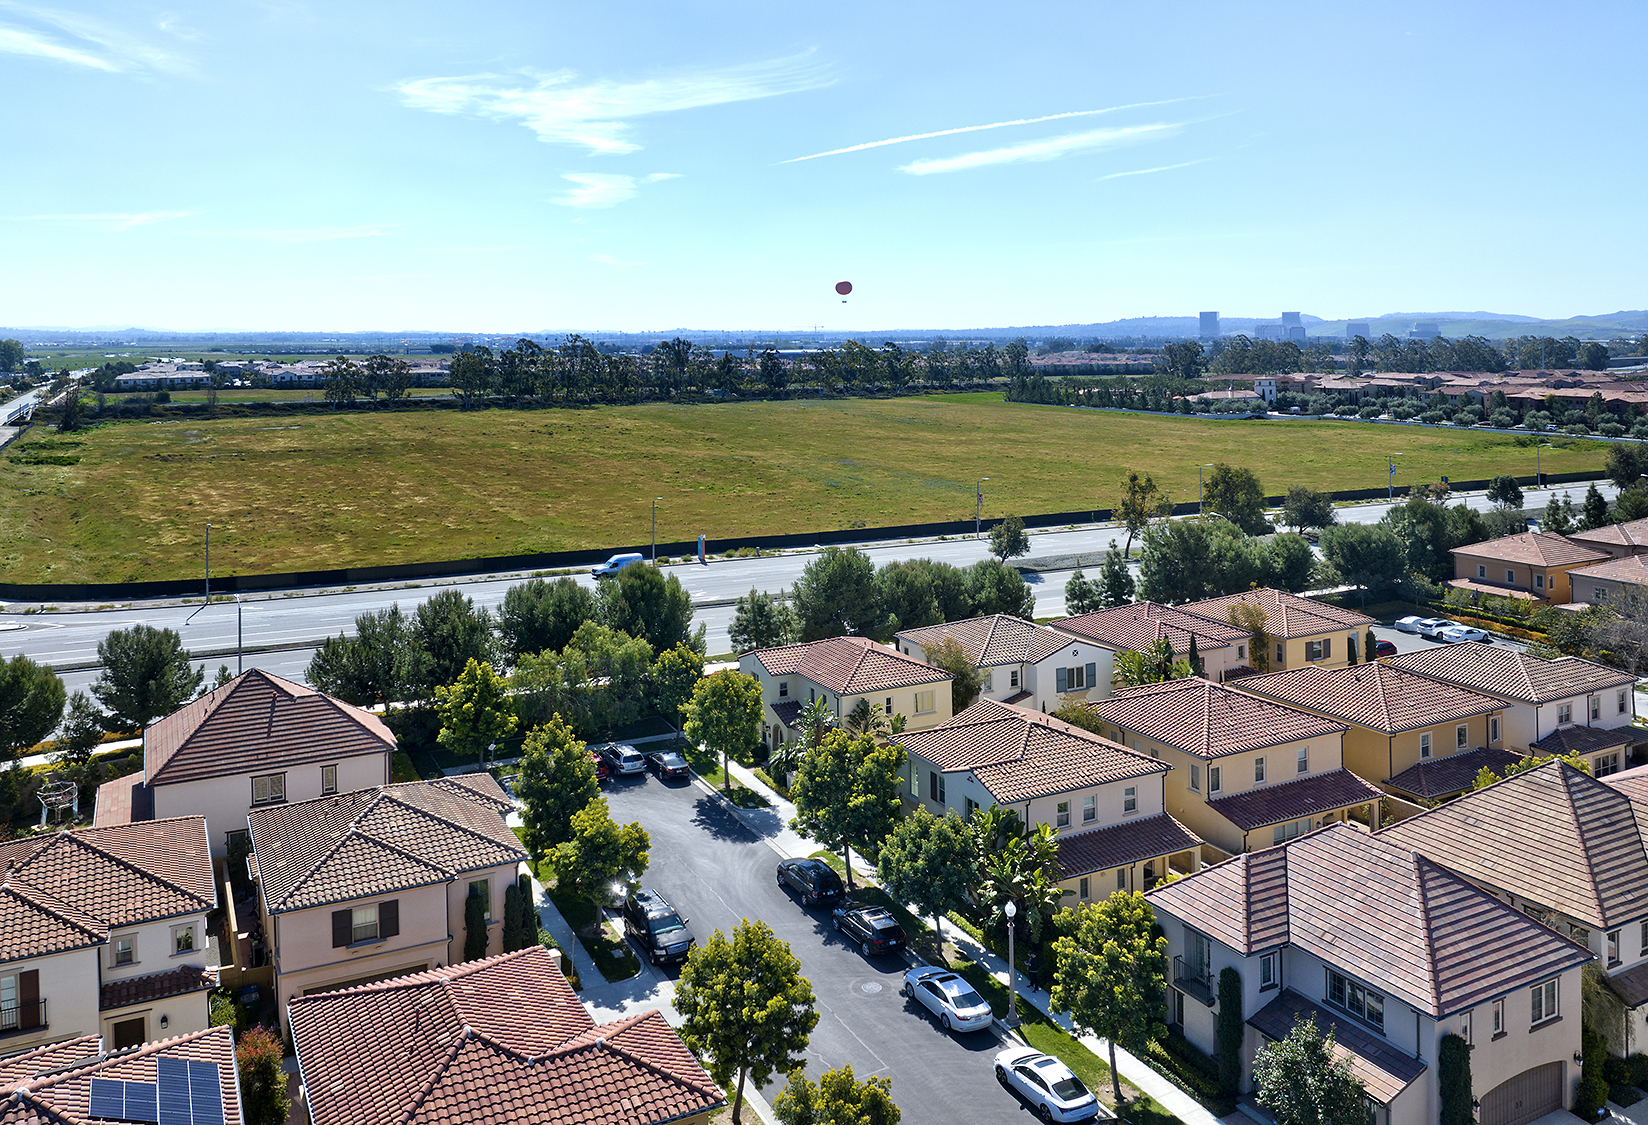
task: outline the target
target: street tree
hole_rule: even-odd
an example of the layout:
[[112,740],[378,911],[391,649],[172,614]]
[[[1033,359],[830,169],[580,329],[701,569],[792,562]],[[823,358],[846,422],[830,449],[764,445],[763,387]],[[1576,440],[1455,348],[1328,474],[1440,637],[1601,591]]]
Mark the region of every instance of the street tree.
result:
[[1113,518],[1127,530],[1127,539],[1123,551],[1124,557],[1130,557],[1133,539],[1148,527],[1152,518],[1163,517],[1172,514],[1173,506],[1170,494],[1161,491],[1155,484],[1151,475],[1129,470],[1124,481],[1121,493],[1113,510]]
[[694,613],[690,596],[675,575],[665,576],[659,567],[651,565],[626,566],[614,576],[601,582],[599,592],[599,617],[609,627],[646,640],[657,652],[685,643],[703,653],[705,644],[705,631],[702,626],[695,632],[691,626]]
[[875,579],[875,565],[865,553],[855,548],[828,547],[805,568],[793,591],[793,601],[799,625],[799,641],[809,641],[844,635],[874,636],[884,622]]
[[885,640],[898,631],[942,623],[946,618],[934,586],[934,569],[927,560],[906,560],[883,565],[876,573],[876,584],[883,621],[878,635]]
[[52,747],[58,761],[77,766],[86,764],[102,741],[108,720],[84,692],[76,691],[70,696],[59,736]]
[[[563,701],[578,732],[586,737],[603,736],[640,718],[653,662],[653,648],[644,639],[607,627],[594,621],[586,621],[578,628],[558,659]],[[554,685],[544,683],[542,676],[553,665],[547,654],[541,654],[537,661],[524,660],[525,684],[535,694],[548,689],[548,697],[527,706],[535,717],[543,713],[544,704],[555,697]]]
[[494,638],[491,616],[485,608],[477,608],[471,598],[458,589],[449,587],[440,591],[419,605],[414,616],[412,629],[415,653],[414,682],[427,696],[435,686],[454,683],[470,661],[489,662],[493,656]]
[[877,868],[883,887],[895,900],[917,907],[920,914],[933,919],[935,941],[942,957],[944,944],[940,919],[947,911],[965,907],[969,888],[977,881],[976,854],[970,828],[953,809],[940,819],[918,806],[912,814],[899,821],[881,847]]
[[1065,585],[1065,614],[1072,616],[1087,614],[1105,608],[1101,586],[1098,582],[1087,579],[1082,570],[1077,568]]
[[563,649],[579,626],[596,615],[596,595],[570,577],[563,576],[551,581],[536,578],[508,588],[498,615],[498,629],[504,654],[512,668],[522,655]]
[[403,359],[380,354],[368,357],[362,365],[363,384],[367,397],[375,399],[380,393],[387,402],[393,403],[405,397],[410,389],[412,378],[409,364]]
[[730,790],[730,760],[749,765],[761,741],[762,692],[760,684],[755,678],[732,669],[725,669],[699,680],[685,709],[686,719],[685,732],[688,739],[701,745],[719,757],[722,767],[724,789]]
[[1402,578],[1405,568],[1405,560],[1401,542],[1389,528],[1382,525],[1348,524],[1325,530],[1321,538],[1322,555],[1346,583],[1357,586],[1364,598],[1369,591],[1380,591],[1393,585]]
[[17,370],[24,364],[25,350],[24,345],[16,339],[0,339],[0,372],[12,372]]
[[1138,588],[1140,597],[1153,601],[1176,603],[1235,593],[1272,583],[1277,562],[1263,540],[1248,536],[1236,525],[1222,518],[1167,520],[1146,529],[1140,562]]
[[791,643],[797,638],[798,626],[795,611],[783,596],[765,593],[752,587],[748,595],[738,598],[735,604],[734,618],[729,630],[729,639],[734,651],[740,653],[753,650],[777,647]]
[[661,714],[668,719],[679,735],[682,708],[690,701],[697,684],[703,675],[704,660],[701,654],[687,644],[679,644],[660,653],[652,665],[651,678],[652,694]]
[[1009,515],[989,531],[989,540],[991,552],[1004,563],[1009,558],[1022,557],[1030,552],[1030,543],[1022,519],[1015,515]]
[[1565,492],[1560,499],[1553,492],[1548,499],[1541,521],[1541,530],[1558,534],[1567,534],[1575,530],[1575,510],[1570,497]]
[[1214,465],[1206,481],[1203,502],[1204,509],[1221,514],[1249,535],[1263,534],[1269,529],[1264,515],[1265,501],[1263,490],[1257,477],[1251,470],[1231,466],[1221,462]]
[[0,753],[14,754],[27,749],[42,741],[56,729],[63,715],[66,695],[64,685],[54,670],[35,662],[27,656],[19,655],[8,661],[0,660]]
[[534,729],[524,739],[516,789],[521,801],[526,846],[536,861],[571,837],[571,818],[599,794],[595,763],[584,742],[578,738],[558,714]]
[[1516,478],[1510,475],[1497,475],[1490,481],[1487,491],[1487,499],[1502,510],[1521,509],[1523,502],[1523,492]]
[[936,645],[923,647],[924,658],[927,663],[951,674],[952,714],[957,714],[977,700],[983,687],[979,670],[955,637],[947,637]]
[[1296,486],[1290,489],[1284,501],[1282,511],[1282,522],[1296,530],[1331,527],[1336,523],[1336,515],[1330,493],[1312,490],[1302,486]]
[[862,1082],[857,1081],[852,1066],[845,1065],[826,1071],[815,1084],[799,1068],[789,1073],[787,1086],[773,1101],[772,1110],[780,1125],[897,1125],[902,1113],[891,1097],[891,1078],[873,1075]]
[[340,635],[322,641],[308,667],[305,678],[316,689],[358,706],[402,700],[413,694],[412,682],[417,678],[420,653],[417,649],[412,624],[396,603],[387,609],[360,614],[355,621],[355,636]]
[[1257,1102],[1272,1112],[1277,1125],[1351,1125],[1367,1120],[1367,1093],[1362,1083],[1352,1074],[1348,1059],[1333,1056],[1334,1030],[1323,1036],[1312,1015],[1300,1018],[1284,1040],[1264,1044],[1256,1051],[1253,1066]]
[[718,928],[702,946],[692,950],[682,968],[673,999],[683,1041],[703,1059],[712,1078],[724,1088],[733,1089],[731,1112],[733,1125],[740,1125],[747,1081],[760,1091],[777,1075],[801,1068],[810,1035],[818,1020],[812,986],[800,973],[800,962],[764,921],[746,919],[735,928],[730,939]]
[[557,887],[583,897],[594,897],[616,883],[629,884],[637,880],[649,865],[650,836],[637,821],[620,826],[612,818],[605,798],[597,796],[571,817],[569,839],[557,846],[554,859]]
[[1581,506],[1581,518],[1579,530],[1592,530],[1607,525],[1609,521],[1608,505],[1593,480],[1588,488]]
[[351,406],[363,390],[362,373],[358,364],[344,356],[339,356],[323,365],[318,374],[324,381],[324,395],[326,400],[334,405]]
[[1018,617],[1028,621],[1034,621],[1035,596],[1025,579],[1017,571],[994,559],[985,559],[977,562],[964,571],[966,590],[974,614],[980,616],[999,614]]
[[1167,940],[1155,932],[1155,914],[1143,895],[1135,892],[1117,892],[1102,900],[1077,907],[1074,922],[1054,944],[1056,967],[1050,1002],[1056,1011],[1068,1013],[1077,1027],[1108,1041],[1114,1094],[1117,1104],[1123,1102],[1115,1053],[1117,1044],[1137,1053],[1146,1051],[1149,1042],[1167,1035],[1160,1017],[1164,1009]]
[[127,729],[142,729],[155,719],[176,710],[191,699],[204,680],[204,670],[191,667],[191,659],[177,631],[140,624],[127,629],[113,631],[97,644],[98,655],[103,671],[90,688],[93,697]]
[[518,721],[510,695],[508,681],[494,672],[490,664],[470,658],[459,677],[452,684],[436,687],[435,693],[441,725],[436,741],[452,753],[466,757],[473,755],[479,760],[488,748],[514,733]]
[[874,735],[831,731],[801,759],[790,788],[797,813],[790,826],[843,856],[850,888],[852,884],[851,852],[856,849],[873,860],[896,823],[901,805],[901,772],[906,759],[902,746],[878,742]]

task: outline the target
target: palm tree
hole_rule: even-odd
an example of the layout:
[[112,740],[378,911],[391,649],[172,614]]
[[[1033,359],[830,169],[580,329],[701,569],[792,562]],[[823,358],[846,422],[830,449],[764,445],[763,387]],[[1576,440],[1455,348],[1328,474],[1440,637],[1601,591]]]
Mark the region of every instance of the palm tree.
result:
[[803,707],[797,719],[797,727],[801,732],[801,738],[782,743],[772,751],[768,758],[767,769],[780,784],[787,786],[789,776],[796,769],[808,750],[821,743],[830,730],[835,728],[836,720],[822,699],[815,699]]
[[907,720],[903,714],[887,715],[881,710],[872,706],[867,698],[861,698],[850,711],[842,724],[849,733],[873,735],[880,743],[888,743],[905,730]]

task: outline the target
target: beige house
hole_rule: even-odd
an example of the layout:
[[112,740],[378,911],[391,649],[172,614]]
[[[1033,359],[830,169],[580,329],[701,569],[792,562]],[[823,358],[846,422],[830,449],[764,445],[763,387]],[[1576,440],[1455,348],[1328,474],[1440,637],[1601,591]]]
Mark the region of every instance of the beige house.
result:
[[413,1122],[429,1125],[517,1125],[528,1121],[560,1125],[704,1125],[727,1099],[657,1009],[647,1009],[597,1026],[562,975],[554,957],[539,945],[507,954],[338,991],[293,998],[287,1011],[312,1125]]
[[1372,659],[1365,650],[1367,630],[1377,622],[1363,614],[1272,588],[1260,588],[1236,594],[1184,604],[1181,610],[1219,622],[1229,622],[1232,609],[1239,605],[1255,606],[1264,612],[1269,646],[1269,671],[1276,671],[1308,665],[1333,668]]
[[1395,840],[1335,824],[1278,847],[1230,859],[1148,893],[1167,940],[1172,965],[1167,1020],[1204,1052],[1215,1053],[1219,982],[1226,968],[1239,976],[1243,1025],[1241,1091],[1251,1095],[1253,1057],[1260,1047],[1285,1038],[1301,1017],[1335,1033],[1334,1052],[1365,1086],[1373,1125],[1432,1125],[1440,1119],[1439,1051],[1445,1035],[1458,1035],[1469,1044],[1471,1091],[1480,1125],[1522,1125],[1572,1104],[1579,1074],[1581,966],[1592,958],[1587,951]]
[[1371,825],[1377,824],[1379,789],[1342,767],[1342,740],[1347,724],[1195,677],[1124,689],[1090,707],[1128,748],[1166,761],[1172,768],[1165,782],[1166,810],[1204,840],[1204,857],[1210,861],[1279,843],[1350,815]]
[[486,905],[489,950],[500,951],[504,896],[527,854],[502,818],[514,806],[489,774],[478,774],[387,786],[252,811],[249,818],[253,871],[259,887],[259,905],[275,971],[275,991],[282,1008],[295,995],[341,989],[462,960],[465,936],[465,898],[478,893]]
[[1610,552],[1550,532],[1525,532],[1453,549],[1456,575],[1447,585],[1481,595],[1524,598],[1562,605],[1573,600],[1568,571],[1610,558]]
[[993,806],[1014,811],[1027,828],[1051,825],[1058,834],[1062,883],[1072,904],[1104,898],[1116,890],[1144,890],[1171,871],[1182,873],[1198,869],[1200,838],[1165,812],[1163,780],[1168,764],[1033,709],[982,699],[940,726],[901,737],[909,759],[905,808],[923,807],[940,818],[952,811],[964,817]]
[[95,823],[102,825],[190,815],[204,815],[214,857],[226,855],[230,837],[245,834],[247,814],[254,809],[388,784],[397,740],[378,716],[259,669],[252,669],[149,726],[144,733],[144,770],[99,787]]
[[209,1025],[208,991],[218,983],[208,944],[207,916],[218,903],[203,819],[197,816],[106,828],[85,828],[39,835],[0,844],[0,935],[0,1050],[14,1051],[70,1037],[101,1036],[116,1049],[203,1029]]
[[[1518,760],[1503,749],[1503,701],[1450,684],[1421,676],[1377,662],[1331,669],[1309,666],[1242,680],[1240,689],[1344,722],[1343,757],[1345,768],[1393,794],[1415,802],[1443,799],[1467,790],[1484,764],[1501,772],[1507,760]],[[1448,761],[1446,771],[1431,768]]]
[[845,719],[862,700],[884,716],[904,715],[907,730],[921,730],[943,722],[952,716],[951,674],[865,638],[840,637],[742,653],[739,662],[740,671],[760,681],[763,699],[763,741],[774,748],[801,735],[797,724],[803,707],[820,698],[839,721]]
[[1604,551],[1615,557],[1624,557],[1648,555],[1648,519],[1640,519],[1619,524],[1606,525],[1602,527],[1569,533],[1566,537],[1587,547]]
[[[137,1046],[117,1048],[96,1034],[75,1037],[0,1058],[0,1098],[4,1099],[6,1125],[69,1125],[95,1120],[206,1122],[241,1125],[243,1117],[233,1029],[225,1024],[174,1035]],[[153,1113],[106,1116],[92,1097],[94,1081],[106,1094],[111,1088],[102,1083],[122,1083],[122,1110],[135,1085]]]
[[1630,765],[1630,753],[1621,749],[1642,740],[1635,726],[1635,677],[1629,673],[1575,657],[1548,660],[1498,645],[1470,642],[1413,651],[1382,661],[1388,666],[1494,697],[1505,704],[1501,745],[1509,751],[1527,751],[1554,734],[1575,727],[1598,728],[1594,734],[1572,736],[1576,746],[1588,738],[1610,740],[1586,752],[1595,776],[1601,777]]
[[1640,596],[1648,591],[1648,554],[1635,553],[1576,568],[1569,571],[1570,595],[1574,602],[1604,605],[1617,604],[1628,595]]
[[1018,618],[999,614],[903,631],[895,635],[895,646],[903,654],[924,660],[926,649],[953,638],[980,671],[982,697],[1046,711],[1055,710],[1069,699],[1098,699],[1110,692],[1112,650]]
[[1142,652],[1165,640],[1177,658],[1189,658],[1193,643],[1205,676],[1221,683],[1231,672],[1248,667],[1250,632],[1155,602],[1140,602],[1052,621],[1048,626],[1075,639],[1090,641],[1107,651],[1097,668],[1098,686],[1085,697],[1091,700],[1107,698],[1111,691],[1114,654],[1120,652]]

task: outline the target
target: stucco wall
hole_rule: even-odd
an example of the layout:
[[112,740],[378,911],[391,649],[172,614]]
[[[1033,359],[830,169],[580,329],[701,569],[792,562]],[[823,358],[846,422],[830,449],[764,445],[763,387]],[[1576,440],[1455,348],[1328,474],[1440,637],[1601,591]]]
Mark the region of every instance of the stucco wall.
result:
[[286,804],[321,797],[321,766],[338,765],[338,792],[349,792],[386,784],[390,781],[391,757],[388,751],[284,768],[277,766],[215,778],[154,786],[155,818],[195,815],[206,816],[207,834],[213,857],[221,857],[227,853],[227,833],[247,830],[247,817],[252,808],[252,777],[284,772],[286,776]]
[[46,1003],[46,1026],[0,1038],[0,1051],[9,1054],[55,1040],[100,1032],[99,1013],[100,997],[98,967],[101,947],[90,948],[8,962],[0,966],[0,976],[9,976],[32,970],[39,971],[39,994]]
[[[447,884],[442,883],[280,914],[266,921],[266,933],[273,935],[277,997],[282,1010],[290,997],[333,983],[347,981],[422,962],[451,964],[453,936],[460,958],[462,929],[451,931]],[[400,933],[392,938],[335,948],[332,944],[332,912],[391,899],[399,900]]]
[[[1343,753],[1345,767],[1364,779],[1383,788],[1385,780],[1421,762],[1421,735],[1428,733],[1432,736],[1431,760],[1437,760],[1452,754],[1487,746],[1503,749],[1505,730],[1502,722],[1499,742],[1489,741],[1489,716],[1476,716],[1465,719],[1437,724],[1391,735],[1352,723],[1345,735]],[[1465,747],[1458,747],[1456,728],[1462,725],[1468,729]]]

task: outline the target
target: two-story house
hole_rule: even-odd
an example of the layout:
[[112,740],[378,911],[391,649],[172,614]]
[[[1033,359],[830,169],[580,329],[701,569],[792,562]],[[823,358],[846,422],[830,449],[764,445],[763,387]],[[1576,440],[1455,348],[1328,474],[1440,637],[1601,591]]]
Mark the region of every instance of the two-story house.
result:
[[92,1121],[164,1122],[239,1125],[244,1121],[233,1027],[222,1024],[130,1047],[113,1047],[96,1034],[71,1038],[0,1058],[0,1099],[4,1100],[6,1125],[66,1125]]
[[1594,776],[1602,777],[1630,765],[1630,748],[1644,739],[1635,726],[1635,675],[1573,656],[1550,660],[1497,645],[1467,642],[1404,653],[1383,662],[1389,666],[1465,688],[1504,701],[1502,745],[1512,751],[1526,750],[1536,754],[1579,753],[1589,761]]
[[1476,594],[1537,600],[1561,605],[1573,601],[1569,571],[1610,558],[1610,552],[1549,532],[1524,532],[1453,549],[1456,577],[1448,582],[1449,586]]
[[1055,710],[1068,698],[1099,699],[1109,691],[1112,651],[1013,616],[998,614],[901,631],[893,639],[899,652],[924,660],[928,649],[953,638],[980,672],[982,697],[1046,711]]
[[952,811],[969,818],[977,809],[995,806],[1014,811],[1027,828],[1052,825],[1058,833],[1061,882],[1075,903],[1102,899],[1117,890],[1141,890],[1168,873],[1197,870],[1201,839],[1165,812],[1163,778],[1169,771],[1168,764],[1036,710],[982,698],[943,725],[900,737],[909,760],[905,808],[922,807],[941,817]]
[[250,670],[144,729],[144,770],[99,787],[95,823],[102,825],[187,815],[205,815],[213,856],[226,855],[230,838],[245,833],[247,815],[252,809],[388,784],[397,740],[379,716],[260,669]]
[[1502,701],[1455,685],[1425,677],[1379,662],[1334,668],[1308,666],[1241,680],[1241,689],[1346,723],[1343,745],[1344,766],[1360,777],[1410,801],[1423,802],[1449,798],[1469,789],[1483,766],[1501,772],[1521,757],[1503,748]]
[[1581,967],[1591,954],[1406,846],[1341,823],[1280,846],[1233,858],[1147,893],[1168,941],[1172,967],[1167,1018],[1204,1052],[1216,1052],[1219,982],[1224,969],[1234,969],[1240,980],[1243,1024],[1241,1090],[1251,1097],[1254,1056],[1261,1046],[1284,1039],[1302,1017],[1335,1034],[1335,1050],[1366,1088],[1373,1125],[1434,1125],[1440,1118],[1439,1052],[1444,1035],[1458,1035],[1467,1042],[1470,1086],[1481,1125],[1521,1125],[1572,1104],[1581,1042]]
[[1193,646],[1204,675],[1220,683],[1234,670],[1248,667],[1251,634],[1243,629],[1154,602],[1140,602],[1051,621],[1048,627],[1080,640],[1090,641],[1109,652],[1099,663],[1097,689],[1086,696],[1089,700],[1107,698],[1112,688],[1111,669],[1116,652],[1142,652],[1165,640],[1177,658],[1189,659]]
[[260,892],[259,905],[275,971],[275,991],[282,1009],[294,995],[345,988],[462,960],[465,936],[465,899],[472,893],[483,897],[489,950],[500,951],[504,896],[527,854],[503,819],[513,805],[489,774],[477,774],[393,785],[253,810],[249,817],[253,869]]
[[196,816],[105,828],[83,828],[33,836],[0,845],[0,1049],[17,1050],[71,1036],[100,1035],[120,1050],[159,1037],[199,1030],[209,1025],[208,991],[218,983],[214,965],[209,963],[207,916],[218,904],[203,818]]
[[1166,780],[1166,810],[1204,840],[1204,856],[1211,860],[1276,844],[1331,822],[1353,816],[1371,825],[1377,824],[1379,789],[1342,767],[1342,739],[1347,724],[1197,677],[1127,688],[1090,707],[1128,748],[1162,759],[1173,767]]
[[1219,622],[1229,622],[1232,609],[1239,605],[1257,607],[1265,616],[1264,628],[1271,649],[1269,667],[1272,672],[1307,665],[1333,668],[1373,658],[1366,651],[1366,632],[1377,622],[1363,614],[1273,588],[1259,588],[1236,594],[1187,603],[1180,609]]
[[804,707],[820,698],[839,721],[846,718],[861,701],[885,716],[904,715],[907,730],[919,730],[939,724],[952,716],[951,684],[953,676],[920,660],[861,637],[840,637],[742,653],[739,659],[740,671],[759,680],[763,701],[763,740],[772,748],[799,737],[798,719]]
[[1567,533],[1566,538],[1590,548],[1601,550],[1617,558],[1648,555],[1648,519],[1640,519],[1621,523]]
[[1594,1020],[1616,1053],[1628,1054],[1648,1049],[1648,789],[1640,775],[1599,781],[1558,760],[1511,776],[1440,807],[1392,824],[1378,838],[1421,853],[1590,949],[1623,1006],[1618,1022]]
[[1628,595],[1640,596],[1648,590],[1648,554],[1637,553],[1607,559],[1600,562],[1574,568],[1568,572],[1572,597],[1575,602],[1599,605],[1615,605]]

